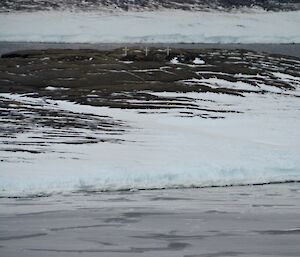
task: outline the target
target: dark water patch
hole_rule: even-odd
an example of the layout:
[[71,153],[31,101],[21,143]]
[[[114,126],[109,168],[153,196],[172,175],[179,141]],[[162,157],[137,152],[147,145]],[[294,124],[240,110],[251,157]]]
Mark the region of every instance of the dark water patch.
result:
[[225,251],[223,252],[212,253],[202,254],[188,255],[184,255],[184,257],[228,257],[226,256],[231,257],[242,255],[247,253],[239,252],[229,251]]
[[106,227],[118,227],[121,225],[117,224],[95,224],[97,225],[92,225],[78,226],[62,227],[48,229],[51,231],[59,231],[68,230],[85,229],[91,228]]
[[239,238],[240,234],[232,233],[220,232],[222,233],[216,233],[210,237],[229,237],[238,236]]
[[168,234],[156,233],[152,233],[144,236],[143,235],[139,236],[132,236],[132,237],[150,239],[165,240],[170,241],[187,240],[195,239],[198,240],[202,240],[210,236],[204,235],[185,235],[171,234],[173,233]]
[[172,231],[168,233],[151,233],[147,235],[136,236],[132,236],[130,237],[139,238],[150,239],[161,240],[165,240],[171,242],[194,240],[203,240],[208,238],[221,237],[227,237],[240,236],[239,234],[222,232],[221,231],[206,231],[211,233],[213,232],[213,234],[198,235],[189,235],[177,234],[173,231]]
[[16,202],[12,203],[2,203],[2,205],[9,206],[48,206],[51,204],[47,203],[19,203]]
[[85,239],[81,239],[81,241],[89,242],[99,244],[105,246],[116,246],[119,245],[114,243],[103,241],[93,240]]
[[184,249],[190,245],[191,244],[180,242],[171,242],[173,243],[169,243],[167,247],[151,247],[145,248],[147,247],[141,248],[131,248],[132,251],[138,253],[148,252],[157,251],[180,251]]
[[266,193],[265,196],[272,196],[270,197],[277,196],[282,196],[282,194],[276,193]]
[[120,224],[135,223],[139,221],[135,219],[117,218],[107,218],[109,219],[105,219],[104,222],[109,223],[122,223]]
[[208,210],[203,213],[212,214],[228,214],[231,213],[230,214],[234,212],[229,212],[216,210]]
[[136,252],[128,249],[106,249],[108,250],[102,249],[78,249],[80,250],[72,249],[55,249],[37,248],[30,248],[26,250],[33,251],[42,252],[46,252],[65,253],[76,253],[80,254],[87,253],[133,253]]
[[43,236],[49,235],[46,233],[36,233],[34,234],[21,235],[13,236],[8,236],[0,237],[0,241],[16,240],[20,239],[24,239]]
[[[89,207],[85,207],[79,206],[75,209],[80,210],[84,210],[90,212],[100,212],[104,210],[104,208],[98,207],[100,208]],[[72,204],[75,202],[67,202],[67,204]]]
[[57,215],[55,214],[66,212],[63,210],[55,210],[51,211],[52,210],[48,211],[42,211],[36,212],[20,213],[14,215],[22,217],[29,216],[40,216],[38,215],[45,217],[43,216],[52,215]]
[[173,201],[188,200],[192,200],[192,198],[188,198],[172,197],[155,197],[150,199],[152,200],[150,201]]
[[252,207],[292,207],[296,205],[284,204],[252,204]]
[[166,212],[154,212],[148,211],[150,212],[127,212],[122,214],[122,216],[124,216],[128,218],[139,218],[147,216],[160,216],[167,215],[171,215],[174,213]]
[[35,251],[46,252],[67,253],[140,253],[156,251],[179,251],[184,249],[190,245],[191,244],[179,242],[173,242],[175,243],[170,243],[165,247],[144,247],[135,248],[137,247],[132,247],[128,249],[78,249],[80,250],[72,249],[48,249],[34,248],[28,249],[26,250]]
[[116,198],[106,199],[102,201],[111,202],[131,202],[135,201],[124,197],[118,197],[120,198]]
[[109,242],[97,241],[99,244],[107,246],[112,246],[117,245]]
[[258,234],[271,235],[300,235],[300,229],[297,228],[297,229],[278,230],[269,230],[257,231],[253,231],[258,233],[260,233]]

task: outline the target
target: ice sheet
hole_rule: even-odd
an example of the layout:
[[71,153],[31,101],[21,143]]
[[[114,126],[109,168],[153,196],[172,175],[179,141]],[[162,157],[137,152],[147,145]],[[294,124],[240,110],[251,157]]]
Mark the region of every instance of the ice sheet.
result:
[[65,11],[0,13],[0,41],[45,42],[83,42],[87,43],[98,42],[112,42],[116,43],[127,42],[155,42],[176,43],[181,42],[190,43],[194,42],[209,43],[300,43],[300,37],[299,27],[300,21],[300,12],[270,12],[255,9],[246,11],[226,12],[198,12],[174,10],[166,10],[138,12],[131,11],[127,12],[122,11],[104,12],[97,11],[83,12],[73,12]]

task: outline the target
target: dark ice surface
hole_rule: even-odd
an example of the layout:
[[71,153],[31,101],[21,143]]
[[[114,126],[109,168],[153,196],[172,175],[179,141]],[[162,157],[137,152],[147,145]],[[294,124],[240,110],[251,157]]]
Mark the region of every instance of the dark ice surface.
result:
[[185,43],[187,44],[180,43],[162,44],[164,43],[143,44],[139,43],[133,44],[111,43],[97,43],[93,44],[83,43],[42,43],[20,42],[0,42],[0,55],[14,51],[21,50],[44,49],[89,49],[106,50],[110,50],[122,47],[134,48],[141,47],[166,47],[188,49],[205,49],[209,48],[228,49],[242,49],[251,50],[259,52],[265,52],[271,54],[278,54],[294,56],[300,58],[300,44],[207,44],[197,43],[193,44]]
[[84,193],[57,195],[48,197],[30,198],[0,199],[0,257],[73,256],[124,256],[133,257],[137,256],[188,257],[218,257],[233,256],[250,257],[299,256],[300,248],[300,184],[296,183],[271,185],[193,189],[138,191],[111,192],[107,193]]

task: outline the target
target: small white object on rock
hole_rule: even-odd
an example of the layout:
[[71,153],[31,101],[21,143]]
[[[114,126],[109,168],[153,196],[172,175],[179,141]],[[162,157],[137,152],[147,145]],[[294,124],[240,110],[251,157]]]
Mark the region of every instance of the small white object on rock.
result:
[[177,57],[175,57],[169,61],[171,62],[169,63],[175,64],[179,64],[179,61]]
[[196,57],[193,62],[195,64],[205,64],[205,61],[198,57]]

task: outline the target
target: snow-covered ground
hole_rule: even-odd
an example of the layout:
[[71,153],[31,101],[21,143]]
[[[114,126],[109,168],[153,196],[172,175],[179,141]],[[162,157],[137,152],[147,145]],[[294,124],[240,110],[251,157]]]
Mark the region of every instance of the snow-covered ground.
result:
[[[57,52],[45,52],[23,53],[22,58],[1,58],[1,64],[4,71],[1,75],[2,91],[0,95],[0,161],[0,196],[15,196],[58,192],[131,189],[142,188],[201,187],[300,180],[300,88],[299,59],[285,56],[273,56],[245,51],[212,50],[195,53],[172,50],[172,57],[155,63],[142,61],[136,57],[125,61],[117,55],[122,51],[113,52],[59,51],[59,62]],[[151,49],[151,53],[160,52],[165,49]],[[81,61],[74,58],[71,54],[82,56]],[[142,50],[137,50],[140,57],[144,56]]]
[[[27,152],[2,152],[1,157],[5,161],[1,163],[0,185],[1,195],[22,195],[83,190],[114,190],[118,189],[180,187],[257,183],[294,180],[300,180],[300,123],[299,78],[282,73],[273,73],[276,77],[290,83],[297,90],[282,90],[262,85],[265,94],[249,93],[243,93],[247,97],[210,93],[178,93],[164,92],[151,94],[181,99],[186,96],[192,99],[202,108],[193,112],[194,117],[187,118],[190,114],[183,114],[181,109],[175,109],[164,112],[152,110],[141,112],[137,110],[109,108],[75,104],[67,101],[43,100],[35,97],[12,94],[0,94],[1,99],[14,100],[16,103],[41,106],[45,109],[53,109],[72,112],[76,114],[95,114],[123,121],[135,128],[117,137],[125,141],[121,143],[73,144],[51,144],[50,151],[34,154]],[[245,83],[231,83],[215,79],[204,81],[212,86],[226,87],[227,84],[244,89]],[[10,140],[17,142],[31,142],[33,134],[29,131],[18,135],[14,139],[6,138],[8,148]],[[206,115],[206,109],[219,109],[215,115],[224,119],[204,119],[198,117]],[[77,133],[93,136],[93,131],[81,130]],[[34,132],[37,136],[46,132],[42,127],[40,132]],[[40,138],[41,142],[47,143],[47,139]],[[247,89],[256,87],[249,84]],[[31,150],[30,143],[26,149]],[[219,112],[234,110],[234,112]]]
[[181,42],[189,43],[193,42],[208,43],[300,43],[300,11],[284,12],[269,12],[255,9],[244,12],[237,11],[233,12],[198,12],[174,10],[168,10],[136,12],[126,12],[120,11],[110,12],[106,11],[76,12],[63,11],[6,13],[0,13],[0,41],[45,42],[86,42],[90,43],[97,42],[141,42],[145,43],[156,42],[176,43]]

